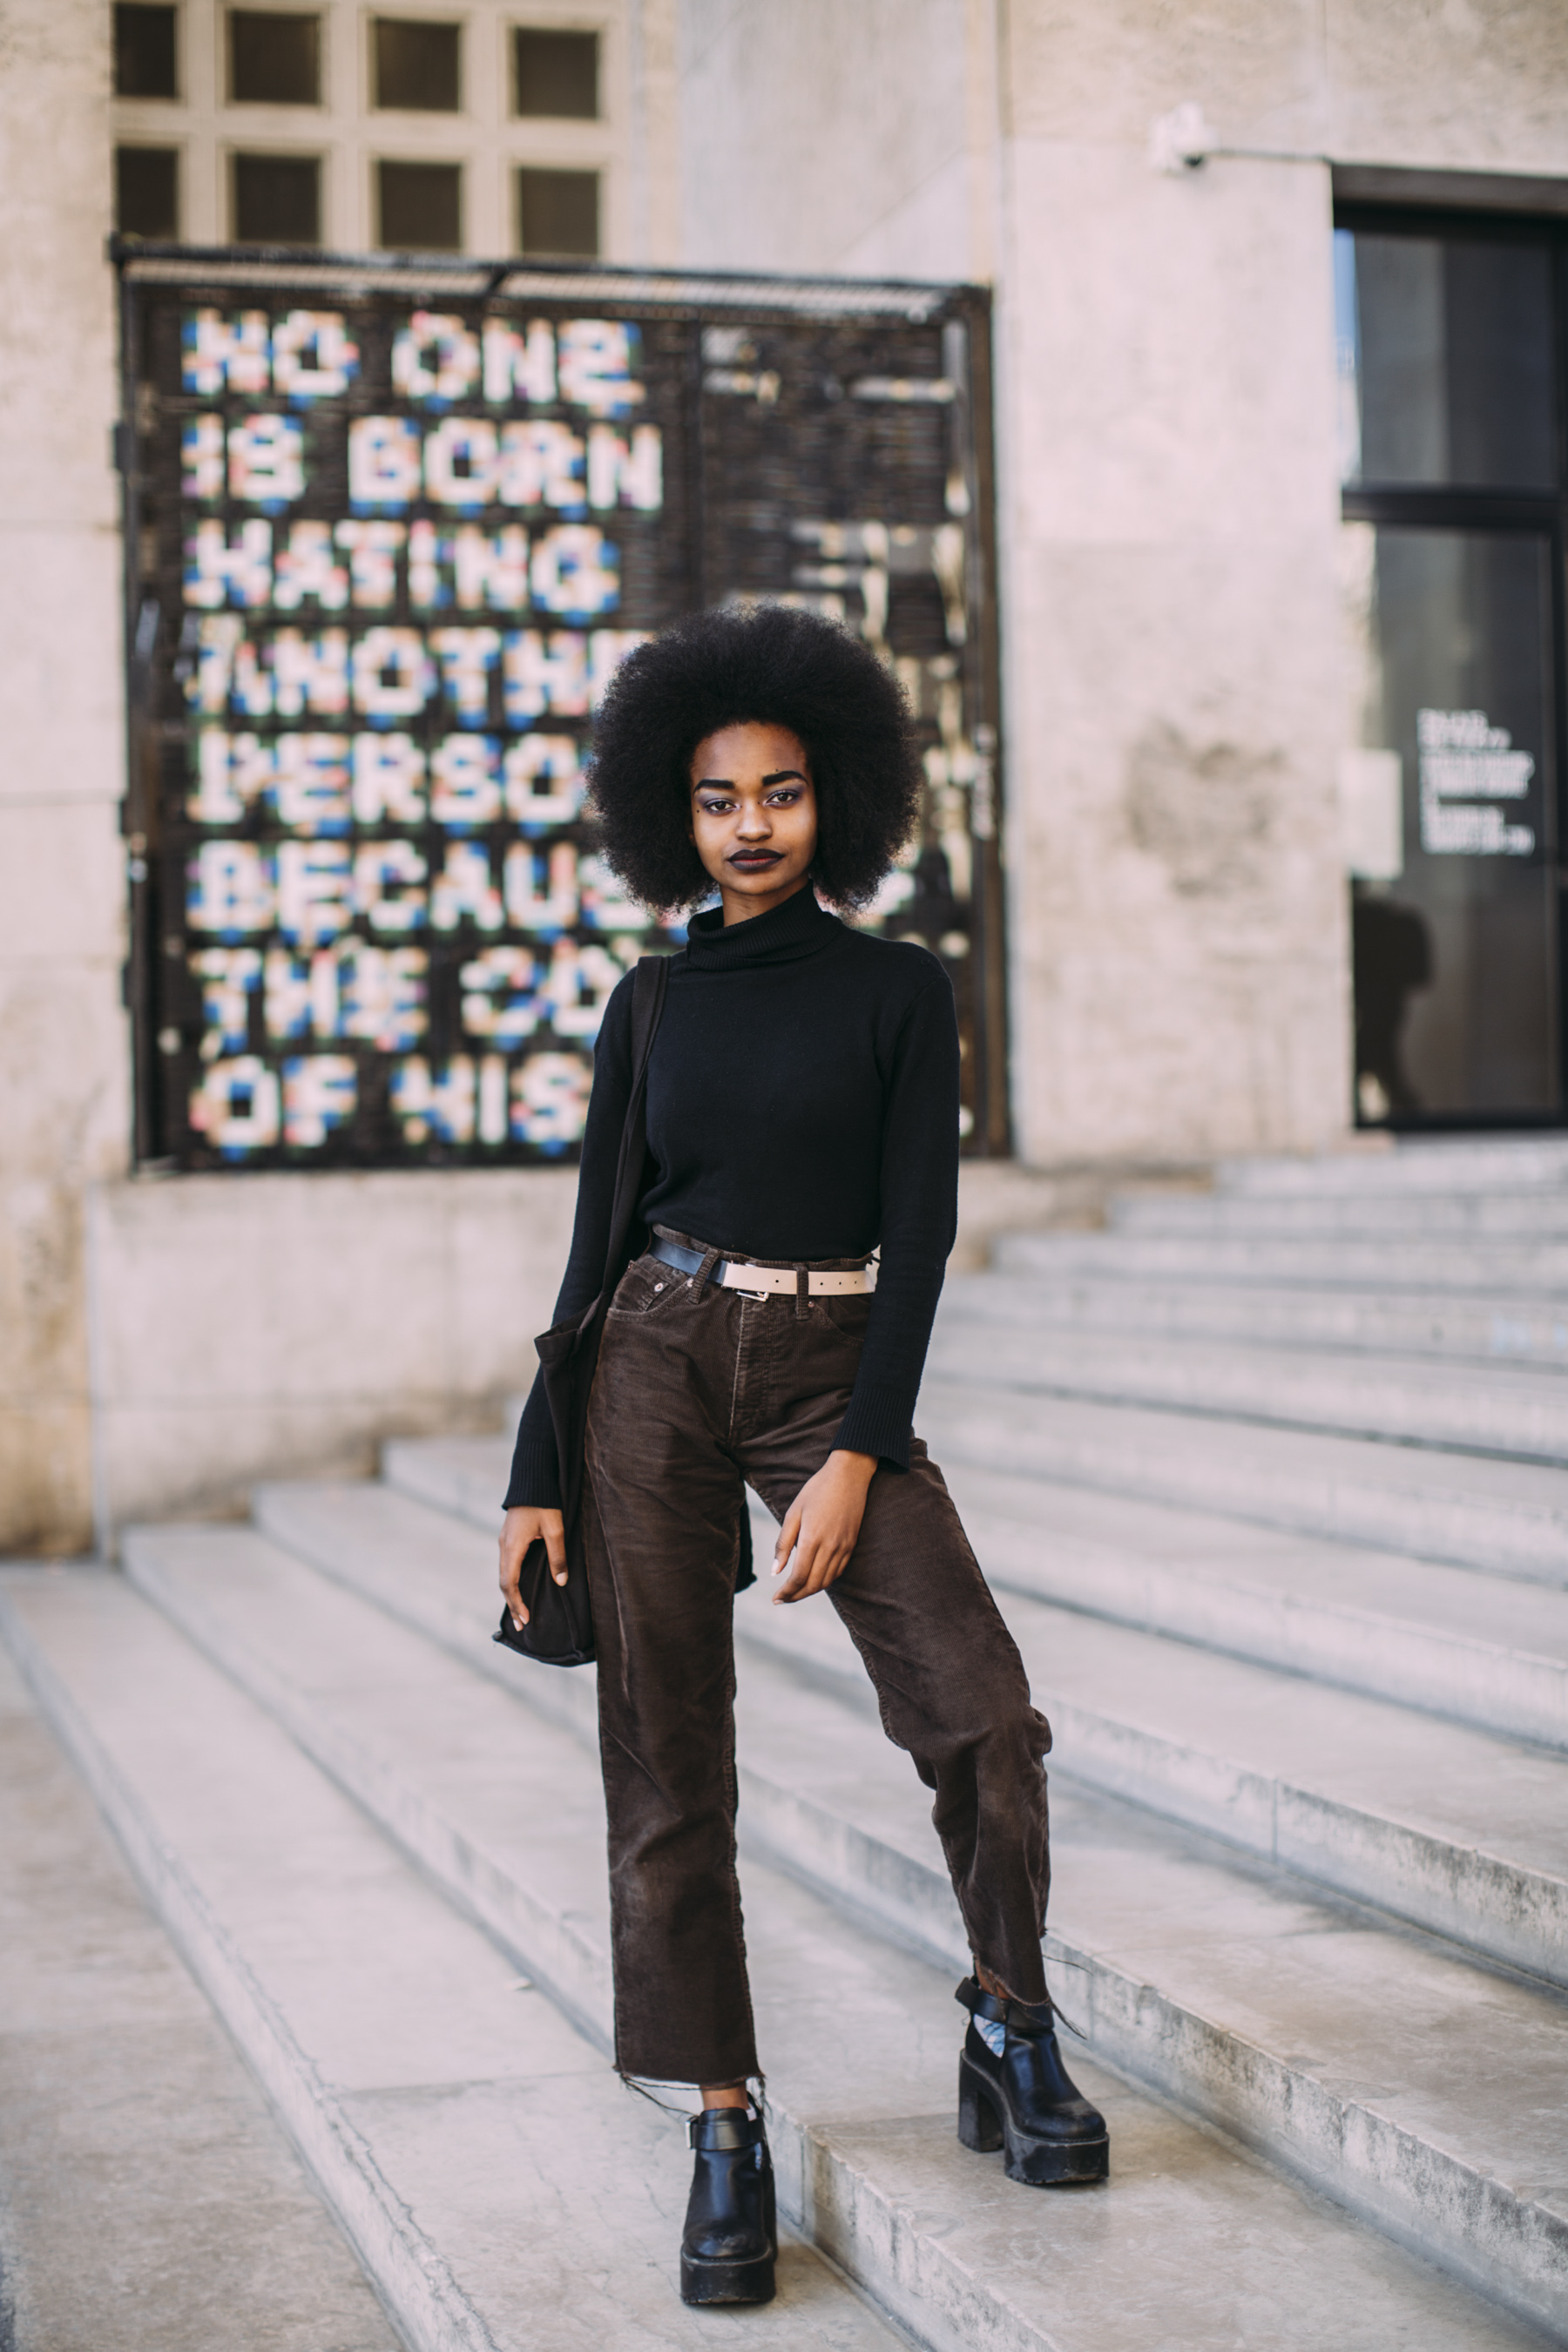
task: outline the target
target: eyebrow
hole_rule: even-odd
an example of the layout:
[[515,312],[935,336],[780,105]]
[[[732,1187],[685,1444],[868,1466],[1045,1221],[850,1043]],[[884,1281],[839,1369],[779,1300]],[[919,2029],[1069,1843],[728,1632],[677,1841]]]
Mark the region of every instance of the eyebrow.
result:
[[[790,769],[764,775],[761,781],[763,789],[787,781],[809,782],[805,772]],[[704,777],[697,780],[692,790],[713,789],[734,789],[733,780],[715,777]]]

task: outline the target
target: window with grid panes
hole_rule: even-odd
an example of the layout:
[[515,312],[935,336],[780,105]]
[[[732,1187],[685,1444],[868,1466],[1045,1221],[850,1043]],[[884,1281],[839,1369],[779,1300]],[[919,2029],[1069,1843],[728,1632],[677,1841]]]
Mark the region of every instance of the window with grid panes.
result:
[[519,116],[566,119],[596,119],[599,114],[599,36],[594,32],[518,27],[513,35],[514,110]]
[[523,167],[517,173],[519,246],[522,254],[555,257],[597,258],[600,248],[600,175],[591,171]]
[[174,5],[138,5],[138,0],[117,0],[112,19],[114,95],[129,99],[175,99],[179,96],[177,68],[177,11]]
[[321,161],[318,157],[264,153],[237,153],[232,158],[234,238],[240,244],[313,246],[321,243]]
[[314,106],[321,104],[321,18],[314,15],[289,12],[234,9],[228,15],[229,95],[233,103]]
[[383,249],[396,251],[457,251],[462,249],[461,166],[456,163],[384,160],[377,164],[378,242]]
[[115,226],[120,235],[170,242],[179,236],[179,155],[174,149],[123,146],[115,150]]
[[395,17],[375,19],[372,26],[374,104],[377,109],[429,111],[458,111],[461,104],[460,70],[461,27],[457,23],[420,21]]

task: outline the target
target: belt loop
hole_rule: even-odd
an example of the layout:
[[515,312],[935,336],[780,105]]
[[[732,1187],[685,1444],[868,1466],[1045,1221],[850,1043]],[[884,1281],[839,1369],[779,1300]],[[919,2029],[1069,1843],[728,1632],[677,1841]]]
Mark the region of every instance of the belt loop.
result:
[[797,1319],[805,1318],[809,1314],[809,1273],[805,1265],[797,1265],[795,1269],[796,1280],[795,1315]]
[[689,1286],[696,1288],[700,1294],[704,1289],[721,1256],[721,1251],[717,1247],[705,1249],[700,1265],[690,1278]]

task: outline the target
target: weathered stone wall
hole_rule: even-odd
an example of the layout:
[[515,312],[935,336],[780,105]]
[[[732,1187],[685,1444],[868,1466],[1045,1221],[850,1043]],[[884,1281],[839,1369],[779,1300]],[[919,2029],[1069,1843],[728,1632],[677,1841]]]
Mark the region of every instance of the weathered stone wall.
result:
[[92,1345],[100,1535],[105,1549],[126,1520],[174,1513],[239,1510],[251,1483],[268,1475],[366,1475],[379,1436],[499,1425],[504,1398],[528,1384],[537,1365],[532,1338],[549,1323],[568,1247],[576,1186],[571,1169],[149,1178],[100,1188],[91,1201]]
[[964,0],[792,0],[786,8],[758,0],[683,0],[680,58],[683,259],[692,266],[795,269],[936,279],[989,276],[987,176],[994,147],[994,107],[973,108],[971,94],[988,95],[983,56],[990,56],[990,9],[965,8]]
[[91,1525],[83,1217],[87,1184],[123,1165],[128,1128],[126,1026],[120,1001],[124,884],[118,822],[123,774],[118,501],[110,443],[116,405],[113,286],[103,251],[110,214],[108,10],[100,0],[5,0],[0,8],[0,1549],[84,1543]]
[[1568,173],[1568,14],[1557,0],[1328,0],[1324,12],[1326,144],[1337,162],[1552,176]]

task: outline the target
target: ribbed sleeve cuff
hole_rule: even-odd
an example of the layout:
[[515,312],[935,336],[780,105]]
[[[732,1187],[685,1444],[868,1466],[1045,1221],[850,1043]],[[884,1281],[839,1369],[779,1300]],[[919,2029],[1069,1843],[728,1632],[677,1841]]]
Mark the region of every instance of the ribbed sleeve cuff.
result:
[[904,1391],[883,1388],[857,1386],[835,1440],[836,1449],[873,1454],[900,1471],[909,1470],[913,1402]]
[[557,1457],[553,1443],[535,1443],[520,1438],[514,1454],[503,1508],[526,1507],[559,1510],[562,1507]]

